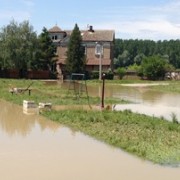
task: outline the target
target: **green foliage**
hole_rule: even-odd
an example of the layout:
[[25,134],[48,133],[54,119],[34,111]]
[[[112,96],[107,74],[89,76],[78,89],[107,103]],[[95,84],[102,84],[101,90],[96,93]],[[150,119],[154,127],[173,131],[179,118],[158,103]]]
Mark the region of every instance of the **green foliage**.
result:
[[0,36],[1,41],[0,42],[0,68],[5,69],[15,69],[20,70],[20,77],[25,77],[25,75],[28,69],[36,69],[51,70],[52,65],[55,64],[54,60],[56,49],[57,48],[53,45],[46,28],[44,28],[42,33],[41,33],[39,37],[37,37],[37,35],[33,28],[29,23],[28,21],[23,21],[22,23],[18,23],[13,20],[6,26],[1,29]]
[[9,23],[9,24],[1,29],[0,36],[1,41],[0,44],[0,59],[1,63],[0,64],[2,69],[7,68],[22,69],[26,70],[26,69],[30,68],[32,60],[33,62],[35,58],[35,54],[37,47],[37,36],[35,32],[33,31],[33,27],[30,25],[28,21],[23,21],[23,22],[18,24],[18,23],[13,20]]
[[152,57],[147,57],[143,59],[141,66],[141,71],[142,75],[148,78],[148,79],[153,80],[164,79],[165,74],[166,70],[166,66],[167,62],[159,56],[150,56]]
[[89,79],[98,79],[99,77],[99,71],[92,71],[90,76],[91,78]]
[[114,64],[115,68],[120,67],[125,67],[130,65],[131,64],[130,60],[131,62],[130,53],[126,50],[124,50],[123,53],[118,56],[115,60]]
[[49,35],[49,33],[45,27],[44,27],[41,34],[39,35],[38,40],[38,50],[36,56],[37,54],[37,59],[32,64],[32,68],[35,69],[48,70],[52,71],[51,69],[52,67],[55,63],[56,60],[55,56],[56,58],[55,52],[56,54],[56,47],[54,46],[52,41]]
[[115,68],[119,67],[120,66],[127,66],[131,65],[135,63],[139,65],[140,65],[144,56],[148,57],[150,56],[159,55],[164,59],[165,59],[172,65],[176,68],[180,68],[180,40],[172,40],[166,41],[168,40],[161,41],[157,41],[157,42],[150,40],[134,40],[130,39],[128,40],[116,39],[115,42],[114,55],[115,59],[114,60]]
[[[112,80],[113,80],[114,76],[114,73],[111,71],[107,71],[109,72],[101,72],[105,74],[105,79]],[[92,71],[90,74],[90,79],[98,79],[99,77],[99,71]]]
[[134,57],[134,63],[138,65],[140,65],[142,61],[145,57],[146,56],[142,53],[138,54]]
[[177,118],[176,114],[172,112],[171,116],[172,118],[172,122],[178,124],[179,123]]
[[141,66],[136,64],[137,63],[134,64],[129,66],[128,69],[128,70],[133,71],[137,71],[138,72],[140,70]]
[[113,80],[114,76],[114,73],[111,71],[107,71],[109,72],[104,72],[105,74],[105,79],[112,80]]
[[126,73],[126,69],[122,67],[122,68],[119,67],[116,71],[116,72],[118,75],[121,80],[125,75]]
[[86,60],[84,52],[84,49],[82,45],[82,38],[81,33],[77,24],[75,24],[75,26],[70,37],[70,40],[68,46],[66,62],[66,68],[67,72],[71,74],[72,73],[81,73],[85,72],[85,68]]
[[44,114],[49,118],[53,120],[69,126],[77,131],[81,131],[98,139],[108,143],[114,146],[119,147],[131,153],[135,154],[140,157],[147,159],[156,163],[167,164],[178,164],[180,161],[179,151],[180,145],[180,126],[167,121],[156,118],[138,114],[133,113],[127,110],[122,112],[102,111],[104,112],[96,111],[70,110],[63,111],[59,111],[47,112]]

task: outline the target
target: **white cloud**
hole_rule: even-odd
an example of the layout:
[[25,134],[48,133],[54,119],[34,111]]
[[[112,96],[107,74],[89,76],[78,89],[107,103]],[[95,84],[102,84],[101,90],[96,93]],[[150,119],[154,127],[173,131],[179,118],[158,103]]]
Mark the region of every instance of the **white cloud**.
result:
[[3,10],[5,11],[0,11],[0,19],[3,20],[8,20],[8,21],[12,19],[15,19],[17,21],[21,21],[29,19],[31,15],[29,15],[31,14],[25,11],[15,11]]
[[32,0],[21,0],[22,3],[29,7],[31,7],[35,5],[34,1]]
[[[120,38],[149,39],[157,40],[162,39],[176,39],[180,38],[180,18],[179,20],[180,13],[179,8],[180,10],[180,0],[175,0],[157,7],[148,6],[124,7],[119,7],[109,8],[103,11],[102,14],[106,12],[106,21],[101,23],[97,22],[93,23],[95,27],[101,29],[114,29],[116,32],[116,37]],[[107,20],[108,16],[111,17]]]
[[0,21],[1,19],[0,25],[3,26],[3,25],[9,23],[13,18],[16,21],[20,22],[25,20],[29,20],[32,16],[32,8],[34,5],[34,0],[9,0],[5,2],[4,3],[3,7],[0,8]]

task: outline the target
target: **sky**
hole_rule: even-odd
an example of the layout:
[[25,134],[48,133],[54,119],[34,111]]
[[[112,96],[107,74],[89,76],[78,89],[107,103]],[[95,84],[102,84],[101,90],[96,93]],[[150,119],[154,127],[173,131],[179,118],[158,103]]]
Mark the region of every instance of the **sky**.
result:
[[87,25],[92,25],[94,29],[110,29],[115,30],[115,37],[122,39],[140,39],[161,40],[180,39],[180,0],[109,0],[46,0],[0,0],[0,28],[9,24],[12,19],[19,23],[28,20],[38,34],[42,32],[43,27],[49,29],[56,25],[57,25],[63,30],[72,30],[76,23],[81,30],[87,29]]

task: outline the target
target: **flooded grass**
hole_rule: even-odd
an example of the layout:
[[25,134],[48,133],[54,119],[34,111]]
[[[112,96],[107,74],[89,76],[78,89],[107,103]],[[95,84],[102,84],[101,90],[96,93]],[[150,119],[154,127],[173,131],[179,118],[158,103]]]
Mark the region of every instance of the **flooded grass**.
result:
[[[66,125],[72,128],[85,133],[107,143],[125,150],[138,156],[156,163],[175,165],[180,164],[180,125],[175,123],[168,122],[159,118],[151,117],[134,113],[130,111],[117,112],[107,111],[99,111],[75,110],[71,109],[71,110],[44,112],[44,115],[53,120]],[[30,97],[27,92],[20,94],[16,94],[12,95],[8,90],[11,86],[16,87],[27,87],[31,82],[31,80],[14,80],[0,79],[0,98],[22,105],[23,99],[32,100],[37,103],[42,102],[49,102],[55,105],[68,105],[70,106],[79,104],[84,105],[88,104],[87,98],[85,96],[79,99],[79,102],[76,98],[72,98],[68,90],[63,88],[59,85],[48,86],[41,81],[35,81],[32,85],[32,93]],[[113,98],[105,98],[105,104],[122,103],[128,103],[125,101]],[[94,104],[95,105],[100,103],[100,97],[89,97],[90,104]]]
[[154,87],[156,86],[150,88],[153,88],[151,89],[157,90],[163,92],[169,92],[176,93],[180,93],[180,82],[178,81],[168,81],[169,85],[167,86],[158,86]]
[[[32,86],[31,85],[32,92],[30,96],[29,97],[28,92],[23,92],[25,93],[11,95],[10,91],[9,93],[9,88],[16,87],[21,87],[26,88],[33,81],[29,80],[22,80],[4,79],[0,79],[0,98],[4,99],[8,101],[11,101],[17,104],[22,105],[22,103],[24,99],[28,100],[32,100],[36,103],[43,102],[49,102],[53,104],[54,105],[72,105],[81,104],[85,105],[90,104],[100,104],[100,97],[92,97],[88,96],[89,98],[89,102],[87,96],[84,92],[80,98],[76,96],[74,92],[73,91],[69,91],[68,88],[62,88],[57,82],[57,85],[50,86],[46,85],[47,84],[42,81],[34,80]],[[109,97],[105,99],[105,103],[107,104],[120,103],[127,103],[128,101],[121,100],[114,98]]]
[[72,110],[67,110],[63,111],[46,112],[44,115],[53,120],[59,122],[84,133],[87,134],[114,146],[119,147],[125,150],[138,156],[156,163],[165,164],[170,164],[172,165],[180,163],[180,125],[171,123],[160,119],[143,115],[133,113],[130,111],[118,112],[106,111],[100,112],[94,111]]

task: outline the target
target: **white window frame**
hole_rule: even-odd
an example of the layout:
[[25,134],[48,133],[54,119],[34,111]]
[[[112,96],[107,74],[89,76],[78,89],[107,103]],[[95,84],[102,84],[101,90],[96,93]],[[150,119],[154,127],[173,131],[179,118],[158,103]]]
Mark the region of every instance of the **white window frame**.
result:
[[103,45],[99,44],[96,44],[95,49],[95,55],[102,55],[103,53]]

